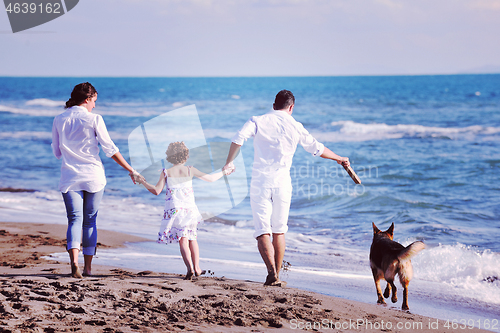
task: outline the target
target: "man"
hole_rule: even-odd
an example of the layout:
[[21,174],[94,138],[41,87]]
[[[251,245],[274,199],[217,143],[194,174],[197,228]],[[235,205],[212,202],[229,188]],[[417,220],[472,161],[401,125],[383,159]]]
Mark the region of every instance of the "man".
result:
[[349,159],[337,155],[313,138],[305,128],[291,116],[294,108],[295,98],[289,90],[282,90],[276,96],[272,111],[262,116],[255,116],[245,123],[233,138],[226,163],[223,169],[229,169],[241,146],[248,139],[254,137],[254,159],[250,192],[250,198],[255,228],[254,236],[258,242],[258,249],[267,268],[268,274],[264,285],[277,286],[285,286],[285,282],[280,281],[279,274],[282,264],[285,251],[285,234],[288,229],[287,224],[292,192],[290,172],[293,156],[299,143],[312,155],[334,160],[341,164],[349,165]]

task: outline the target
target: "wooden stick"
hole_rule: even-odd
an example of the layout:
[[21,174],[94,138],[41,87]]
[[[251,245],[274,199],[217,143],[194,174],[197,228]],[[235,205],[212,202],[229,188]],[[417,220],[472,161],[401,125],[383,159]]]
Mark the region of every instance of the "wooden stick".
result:
[[352,179],[356,184],[361,184],[361,180],[360,179],[354,171],[350,166],[343,165],[344,168]]

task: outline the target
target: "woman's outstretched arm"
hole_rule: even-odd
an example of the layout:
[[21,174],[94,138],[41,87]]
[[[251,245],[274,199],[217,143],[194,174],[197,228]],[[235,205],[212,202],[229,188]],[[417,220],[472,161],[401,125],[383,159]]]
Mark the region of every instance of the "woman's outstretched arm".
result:
[[136,182],[145,181],[144,177],[137,172],[137,171],[133,169],[123,157],[120,152],[116,152],[111,158],[118,164],[126,170],[129,171],[129,175],[134,183],[135,184]]

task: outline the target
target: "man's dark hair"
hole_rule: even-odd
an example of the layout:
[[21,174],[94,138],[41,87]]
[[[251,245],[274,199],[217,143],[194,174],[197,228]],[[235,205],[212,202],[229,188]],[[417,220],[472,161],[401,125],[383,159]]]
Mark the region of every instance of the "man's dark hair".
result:
[[276,96],[275,101],[273,106],[274,110],[281,110],[287,108],[291,105],[295,103],[295,99],[293,93],[287,90],[281,90]]

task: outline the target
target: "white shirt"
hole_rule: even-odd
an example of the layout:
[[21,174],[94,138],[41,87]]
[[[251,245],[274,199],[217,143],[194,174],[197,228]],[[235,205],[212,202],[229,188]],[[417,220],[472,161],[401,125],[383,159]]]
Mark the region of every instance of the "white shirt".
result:
[[241,145],[248,139],[254,137],[254,160],[252,174],[252,186],[257,186],[271,188],[291,186],[290,168],[291,168],[293,156],[296,150],[297,144],[301,144],[305,150],[315,156],[323,155],[324,145],[311,136],[301,123],[296,121],[293,117],[284,111],[272,111],[264,115],[251,117],[237,133],[233,138],[232,142]]
[[90,113],[86,108],[79,106],[73,106],[54,118],[52,132],[52,149],[55,156],[60,160],[62,156],[61,175],[59,186],[59,190],[64,193],[71,191],[85,191],[94,193],[103,189],[106,184],[106,180],[103,166],[99,154],[98,142],[108,158],[115,155],[119,150],[112,141],[109,135],[101,115]]

